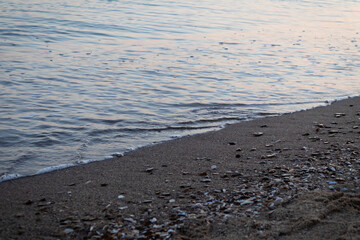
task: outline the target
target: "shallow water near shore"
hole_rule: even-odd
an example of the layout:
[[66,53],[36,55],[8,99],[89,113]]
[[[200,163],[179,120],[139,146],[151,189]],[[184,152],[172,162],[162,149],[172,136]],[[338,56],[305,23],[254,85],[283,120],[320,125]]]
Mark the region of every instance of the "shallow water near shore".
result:
[[31,175],[42,169],[53,166],[65,166],[95,160],[101,160],[114,153],[127,151],[134,148],[188,134],[194,134],[218,129],[226,124],[319,106],[326,101],[360,94],[360,35],[358,27],[360,23],[360,3],[355,1],[316,1],[263,0],[255,2],[243,1],[149,1],[64,0],[53,2],[40,0],[18,1],[0,0],[0,162],[0,175],[7,174]]

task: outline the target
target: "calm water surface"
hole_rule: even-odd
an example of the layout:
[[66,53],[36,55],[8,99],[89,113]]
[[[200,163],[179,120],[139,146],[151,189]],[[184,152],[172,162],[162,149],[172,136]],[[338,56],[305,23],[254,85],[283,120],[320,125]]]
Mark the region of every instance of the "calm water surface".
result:
[[323,104],[325,100],[331,100],[360,94],[360,2],[348,0],[311,1],[299,0],[267,0],[251,1],[243,0],[203,1],[187,0],[182,1],[146,0],[120,1],[92,0],[60,0],[56,1],[34,0],[0,0],[0,175],[16,174],[29,175],[47,167],[63,164],[74,164],[91,160],[100,160],[116,152],[123,152],[136,147],[180,136],[218,129],[224,124],[313,107]]

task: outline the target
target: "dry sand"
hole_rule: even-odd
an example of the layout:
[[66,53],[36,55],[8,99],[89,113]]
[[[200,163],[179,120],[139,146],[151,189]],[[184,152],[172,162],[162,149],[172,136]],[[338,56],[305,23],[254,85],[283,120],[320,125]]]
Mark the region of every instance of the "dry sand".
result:
[[360,97],[335,102],[329,106],[231,125],[219,131],[187,137],[136,150],[116,159],[93,163],[35,176],[0,183],[0,239],[152,239],[360,239],[360,193],[359,189],[360,145]]

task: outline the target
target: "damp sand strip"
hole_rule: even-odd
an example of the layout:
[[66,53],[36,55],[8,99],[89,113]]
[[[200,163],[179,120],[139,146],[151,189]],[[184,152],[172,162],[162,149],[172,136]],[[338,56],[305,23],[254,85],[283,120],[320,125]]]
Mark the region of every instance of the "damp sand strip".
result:
[[222,130],[178,139],[133,151],[120,158],[73,167],[39,175],[17,179],[0,183],[0,239],[14,238],[19,239],[61,238],[76,239],[85,238],[194,239],[262,239],[357,239],[360,235],[359,229],[360,199],[359,190],[360,148],[360,97],[335,102],[329,106],[288,114],[278,117],[270,117],[228,126]]

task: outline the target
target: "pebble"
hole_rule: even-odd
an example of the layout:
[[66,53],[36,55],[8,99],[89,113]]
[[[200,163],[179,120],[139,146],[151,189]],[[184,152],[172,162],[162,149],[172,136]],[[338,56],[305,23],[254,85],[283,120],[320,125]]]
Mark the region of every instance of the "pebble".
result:
[[211,182],[211,179],[206,179],[208,178],[204,179],[201,179],[200,182],[206,183]]
[[123,195],[118,195],[118,199],[124,199],[126,197]]
[[136,222],[133,218],[124,218],[124,221],[130,222],[131,223],[136,224],[137,220]]
[[63,233],[65,234],[69,234],[73,232],[74,232],[74,230],[70,228],[65,228],[67,229],[64,229]]
[[344,113],[336,113],[333,115],[337,118],[338,118],[342,117],[347,115]]
[[29,205],[33,204],[33,201],[31,200],[27,200],[25,203],[25,205]]
[[336,185],[338,183],[335,181],[327,181],[328,184],[332,185]]
[[262,136],[263,134],[263,132],[255,132],[252,134],[256,137]]

